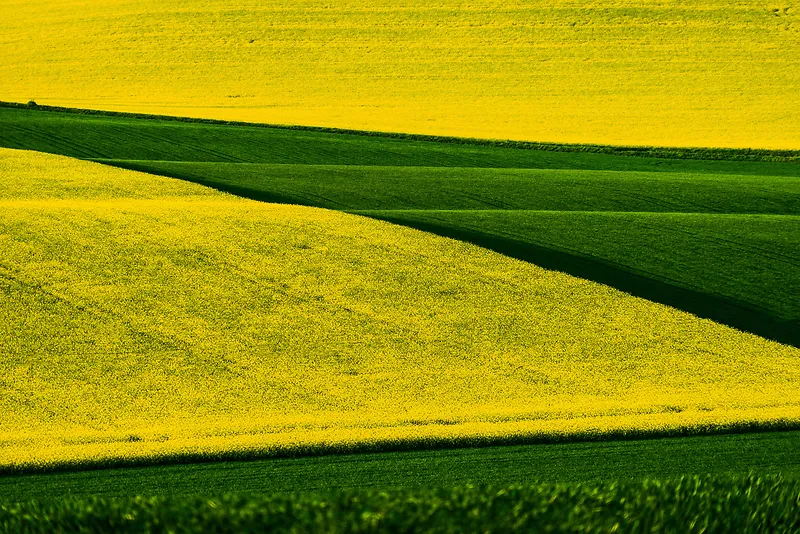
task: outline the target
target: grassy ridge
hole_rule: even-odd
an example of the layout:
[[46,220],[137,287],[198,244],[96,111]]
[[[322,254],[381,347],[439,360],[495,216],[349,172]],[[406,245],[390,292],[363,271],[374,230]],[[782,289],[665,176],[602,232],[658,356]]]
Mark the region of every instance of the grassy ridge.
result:
[[364,490],[281,496],[221,495],[194,497],[143,497],[120,499],[88,498],[0,505],[0,528],[8,531],[45,532],[61,531],[106,532],[176,531],[185,532],[232,531],[241,532],[395,532],[518,531],[522,530],[600,532],[795,532],[800,526],[800,483],[775,477],[714,477],[687,477],[670,481],[614,482],[561,485],[462,487],[448,489]]
[[55,499],[63,496],[120,498],[138,496],[211,495],[223,488],[225,492],[263,494],[319,491],[329,489],[380,489],[427,487],[450,487],[468,484],[491,485],[580,482],[606,480],[674,479],[694,475],[745,476],[751,473],[761,476],[779,475],[788,480],[800,480],[800,459],[796,453],[800,440],[800,432],[769,432],[649,439],[448,449],[444,448],[376,453],[363,452],[356,455],[331,455],[232,462],[213,462],[21,475],[0,477],[0,502],[18,502]]
[[796,423],[800,351],[598,285],[499,255],[472,245],[341,212],[249,201],[193,184],[47,154],[3,150],[0,162],[0,263],[3,323],[0,464],[7,471],[205,458],[265,456],[444,444],[576,439],[788,425]]

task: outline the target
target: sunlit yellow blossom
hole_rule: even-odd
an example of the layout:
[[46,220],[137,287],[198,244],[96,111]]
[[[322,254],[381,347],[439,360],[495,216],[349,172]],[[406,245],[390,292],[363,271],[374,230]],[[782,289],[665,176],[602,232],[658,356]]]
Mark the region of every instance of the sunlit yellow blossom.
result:
[[524,435],[565,435],[723,425],[741,421],[800,420],[800,351],[584,280],[553,272],[467,244],[366,218],[315,208],[258,203],[179,181],[46,154],[0,150],[0,467],[201,452],[212,454],[241,450],[284,451],[393,441]]
[[579,0],[239,0],[4,0],[0,5],[0,100],[130,111],[227,119],[538,141],[658,145],[800,148],[800,6],[795,2],[708,0],[606,0],[598,2]]

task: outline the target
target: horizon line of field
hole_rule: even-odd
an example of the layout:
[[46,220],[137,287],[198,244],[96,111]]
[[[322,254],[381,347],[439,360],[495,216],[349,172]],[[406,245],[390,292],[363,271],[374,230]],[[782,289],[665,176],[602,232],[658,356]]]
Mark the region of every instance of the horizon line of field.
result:
[[211,125],[298,131],[428,142],[432,143],[556,152],[590,153],[634,157],[649,157],[671,159],[782,162],[800,162],[800,149],[770,149],[685,146],[615,145],[584,143],[562,143],[543,141],[522,141],[434,135],[373,130],[364,130],[295,124],[278,124],[212,119],[141,113],[44,105],[33,102],[23,103],[0,100],[0,108],[6,108],[103,117],[112,117],[158,121],[189,123]]
[[788,479],[800,479],[800,457],[792,454],[800,440],[799,429],[791,430],[602,441],[481,446],[477,447],[439,448],[291,457],[241,459],[237,461],[209,459],[205,462],[117,466],[99,469],[46,472],[0,476],[0,501],[47,499],[65,495],[103,495],[121,497],[133,495],[192,494],[212,491],[274,493],[291,493],[333,488],[429,487],[468,484],[561,483],[608,479],[614,480],[671,479],[689,475],[717,474],[742,475],[780,475]]

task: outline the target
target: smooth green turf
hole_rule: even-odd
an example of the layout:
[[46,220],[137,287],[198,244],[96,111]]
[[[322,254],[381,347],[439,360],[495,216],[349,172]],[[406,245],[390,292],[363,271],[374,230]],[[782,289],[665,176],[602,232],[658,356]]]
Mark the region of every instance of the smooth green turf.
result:
[[235,462],[200,463],[7,476],[0,477],[0,501],[21,501],[95,495],[109,497],[209,494],[224,492],[268,494],[336,489],[423,487],[447,487],[468,484],[495,484],[566,483],[605,480],[640,480],[646,478],[670,479],[693,475],[780,475],[788,480],[800,480],[800,431],[793,431],[636,440],[430,450],[307,457]]
[[[0,106],[0,146],[41,150],[184,179],[257,200],[308,205],[355,212],[474,243],[520,259],[607,284],[647,299],[665,303],[709,319],[800,347],[800,257],[797,252],[800,209],[800,164],[794,152],[658,149],[632,149],[511,143],[498,147],[489,142],[375,134],[272,127],[50,111]],[[742,158],[780,159],[785,161],[749,161]],[[684,159],[701,156],[717,158],[713,160]]]
[[408,489],[344,491],[280,496],[221,494],[192,497],[144,497],[121,499],[87,498],[0,505],[0,529],[9,532],[450,532],[704,532],[797,532],[800,528],[800,482],[774,477],[715,477],[689,477],[665,481],[580,483],[567,485],[489,486],[467,486],[443,489]]

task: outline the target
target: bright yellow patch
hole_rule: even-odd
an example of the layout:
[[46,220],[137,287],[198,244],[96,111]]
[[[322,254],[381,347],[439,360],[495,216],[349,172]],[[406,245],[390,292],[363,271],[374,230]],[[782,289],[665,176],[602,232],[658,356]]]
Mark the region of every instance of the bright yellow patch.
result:
[[420,438],[597,432],[800,418],[800,352],[591,282],[552,272],[464,243],[365,218],[314,208],[258,203],[183,182],[45,154],[0,149],[0,466],[40,464],[73,460],[249,449],[278,449]]
[[0,3],[0,100],[35,101],[48,104],[228,119],[540,141],[744,147],[800,148],[800,6],[795,1],[665,0],[622,1],[536,0],[380,0],[256,0],[188,2],[184,0],[6,0]]

